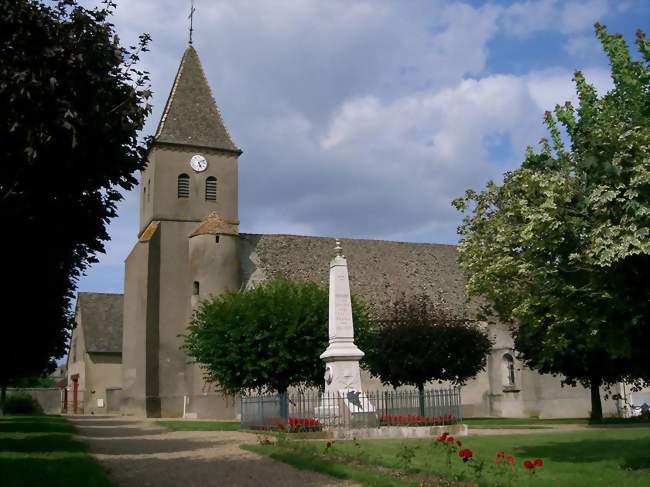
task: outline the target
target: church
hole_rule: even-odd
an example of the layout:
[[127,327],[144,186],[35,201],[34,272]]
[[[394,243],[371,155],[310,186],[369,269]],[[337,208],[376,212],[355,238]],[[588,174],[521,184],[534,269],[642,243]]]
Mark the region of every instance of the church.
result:
[[[199,365],[192,364],[181,348],[183,334],[195,307],[202,299],[231,290],[246,289],[280,274],[292,279],[308,280],[327,286],[329,261],[333,256],[335,238],[323,237],[240,233],[238,210],[238,161],[242,152],[229,132],[208,83],[196,50],[190,44],[184,52],[140,180],[140,223],[136,242],[125,261],[124,296],[110,301],[123,303],[123,308],[102,311],[105,334],[115,335],[117,327],[122,332],[120,385],[111,387],[111,403],[119,402],[119,414],[152,417],[175,417],[236,419],[239,413],[238,398],[222,395],[213,384],[205,383]],[[456,262],[456,246],[341,238],[349,266],[351,292],[375,307],[382,307],[403,292],[410,294],[426,293],[436,300],[441,298],[459,312],[467,313],[463,275]],[[561,387],[561,378],[538,374],[518,362],[508,328],[495,324],[486,325],[494,342],[486,370],[462,389],[464,416],[551,417],[586,417],[590,413],[590,392],[582,387]],[[78,321],[72,340],[83,332],[83,322],[90,322],[84,302],[107,302],[81,298],[76,311],[85,318]],[[363,376],[364,388],[377,389],[383,387],[376,378]],[[611,400],[603,400],[604,415],[617,413],[617,403]],[[98,402],[87,407],[99,413]]]

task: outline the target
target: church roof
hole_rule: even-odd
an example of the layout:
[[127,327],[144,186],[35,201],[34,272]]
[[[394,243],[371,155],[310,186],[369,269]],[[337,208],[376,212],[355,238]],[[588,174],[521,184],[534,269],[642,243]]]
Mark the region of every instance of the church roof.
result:
[[223,235],[231,235],[235,236],[239,235],[238,228],[238,223],[225,220],[219,216],[216,212],[211,212],[188,237],[192,237],[202,235],[214,235],[218,234]]
[[123,294],[81,292],[77,296],[77,311],[80,315],[80,319],[87,352],[122,353],[123,303]]
[[[465,297],[465,279],[457,263],[457,251],[454,245],[397,242],[377,240],[341,239],[343,252],[348,262],[351,292],[380,311],[403,292],[407,294],[428,294],[435,303],[443,302],[461,314],[468,315],[469,311],[476,312],[477,302],[467,303]],[[314,282],[327,288],[329,277],[329,262],[334,257],[335,238],[281,235],[240,234],[242,245],[242,266],[245,287],[249,287],[280,274],[289,278]]]
[[189,46],[184,53],[155,136],[155,142],[196,146],[241,153],[240,149],[234,143],[224,123],[219,109],[214,99],[196,51],[193,47]]

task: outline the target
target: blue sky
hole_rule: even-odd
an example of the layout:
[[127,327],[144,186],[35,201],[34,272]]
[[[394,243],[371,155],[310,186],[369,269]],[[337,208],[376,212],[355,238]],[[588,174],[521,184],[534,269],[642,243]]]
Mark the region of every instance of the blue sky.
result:
[[[215,97],[236,143],[245,151],[240,160],[240,231],[255,233],[283,233],[453,243],[460,218],[449,202],[469,188],[478,189],[520,163],[526,145],[535,144],[543,134],[542,111],[574,97],[571,75],[579,67],[602,93],[610,87],[607,61],[592,31],[596,20],[632,41],[637,27],[650,31],[650,0],[429,1],[337,0],[196,0],[194,41]],[[132,43],[140,32],[149,32],[154,40],[142,63],[151,74],[155,108],[144,131],[146,136],[154,131],[187,40],[189,0],[121,0],[114,21],[123,44]],[[110,224],[107,251],[79,282],[79,291],[121,292],[123,288],[123,261],[137,239],[138,187],[120,204],[119,216]]]

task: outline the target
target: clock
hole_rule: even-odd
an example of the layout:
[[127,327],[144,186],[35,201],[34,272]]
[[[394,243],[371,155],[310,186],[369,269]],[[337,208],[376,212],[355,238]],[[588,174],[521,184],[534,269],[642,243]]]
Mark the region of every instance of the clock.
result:
[[194,154],[190,160],[190,165],[192,169],[196,172],[202,172],[206,170],[208,166],[208,163],[205,157],[199,154]]

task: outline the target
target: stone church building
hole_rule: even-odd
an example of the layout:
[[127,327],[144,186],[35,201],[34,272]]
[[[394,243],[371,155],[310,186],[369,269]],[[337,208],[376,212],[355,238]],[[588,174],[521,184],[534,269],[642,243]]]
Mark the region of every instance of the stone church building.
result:
[[[185,50],[154,138],[147,167],[141,174],[140,220],[138,238],[125,262],[121,381],[121,414],[155,417],[204,417],[234,419],[238,413],[238,399],[222,395],[203,380],[201,370],[181,351],[182,335],[198,302],[212,295],[253,286],[278,274],[327,286],[328,265],[334,250],[334,238],[240,233],[238,210],[238,160],[242,152],[229,133],[209,87],[196,51],[191,45]],[[465,311],[464,278],[456,262],[456,248],[450,245],[345,239],[340,239],[349,264],[351,291],[372,305],[381,306],[402,293],[427,293],[435,299],[441,298],[460,311]],[[502,416],[583,417],[589,415],[589,390],[560,386],[560,378],[542,376],[523,367],[516,358],[511,337],[504,327],[490,324],[490,333],[495,340],[486,371],[463,388],[464,413],[469,416]],[[376,379],[364,377],[365,387],[373,389],[382,387]],[[604,400],[605,414],[616,412],[616,403]]]

